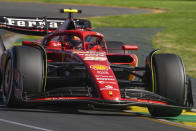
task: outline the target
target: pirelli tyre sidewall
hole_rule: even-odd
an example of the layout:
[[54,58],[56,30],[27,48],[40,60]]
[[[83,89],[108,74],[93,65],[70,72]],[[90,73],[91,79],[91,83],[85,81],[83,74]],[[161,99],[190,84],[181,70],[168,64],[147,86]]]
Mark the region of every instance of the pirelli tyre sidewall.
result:
[[4,104],[5,104],[9,107],[13,107],[22,106],[26,103],[24,98],[28,95],[41,93],[43,91],[44,73],[44,64],[43,55],[40,49],[38,48],[27,46],[17,46],[12,48],[7,59],[7,61],[5,66],[5,70],[3,73],[3,80],[2,85],[3,93],[3,98]]
[[[186,78],[184,66],[180,57],[174,54],[154,54],[152,58],[152,76],[153,81],[152,88],[153,92],[154,92],[175,102],[176,105],[181,106],[185,105],[186,90],[185,86]],[[152,116],[164,117],[171,116],[177,116],[181,114],[182,110],[182,109],[177,108],[157,107],[149,107],[148,109]]]
[[0,37],[0,58],[1,56],[6,49],[1,36]]
[[[1,63],[1,57],[3,53],[6,49],[1,36],[0,37],[0,65]],[[2,81],[2,77],[1,68],[0,71],[0,84]]]

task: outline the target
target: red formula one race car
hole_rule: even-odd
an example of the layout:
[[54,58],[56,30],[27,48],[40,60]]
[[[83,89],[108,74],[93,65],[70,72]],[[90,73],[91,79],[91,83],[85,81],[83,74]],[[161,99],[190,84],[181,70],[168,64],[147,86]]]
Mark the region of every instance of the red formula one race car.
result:
[[91,24],[88,20],[76,19],[72,18],[73,13],[81,13],[81,11],[72,9],[66,9],[60,11],[69,13],[69,18],[62,22],[62,19],[33,18],[1,17],[0,26],[5,29],[27,34],[39,34],[49,33],[40,40],[36,41],[23,41],[21,46],[15,46],[9,49],[5,49],[2,41],[0,42],[1,46],[1,88],[3,101],[7,106],[12,107],[22,106],[27,103],[48,103],[52,102],[69,103],[83,105],[91,105],[96,108],[125,109],[130,106],[143,106],[148,107],[150,113],[154,116],[176,116],[180,115],[183,109],[191,109],[193,102],[191,87],[189,81],[186,77],[184,66],[180,57],[174,54],[158,54],[158,50],[153,50],[146,58],[146,64],[142,67],[138,67],[138,60],[136,55],[128,52],[132,50],[138,50],[138,46],[134,45],[122,45],[122,49],[125,53],[111,53],[111,49],[107,49],[107,44],[102,34],[95,32],[91,30]]

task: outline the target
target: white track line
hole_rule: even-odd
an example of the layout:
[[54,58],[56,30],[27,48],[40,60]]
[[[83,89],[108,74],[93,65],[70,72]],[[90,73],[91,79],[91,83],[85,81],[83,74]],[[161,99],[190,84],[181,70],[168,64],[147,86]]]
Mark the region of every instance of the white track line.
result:
[[25,127],[39,130],[44,131],[53,131],[51,130],[47,129],[34,126],[21,123],[8,120],[4,119],[0,119],[1,122],[9,123],[12,124]]
[[191,112],[196,112],[196,109],[191,109]]

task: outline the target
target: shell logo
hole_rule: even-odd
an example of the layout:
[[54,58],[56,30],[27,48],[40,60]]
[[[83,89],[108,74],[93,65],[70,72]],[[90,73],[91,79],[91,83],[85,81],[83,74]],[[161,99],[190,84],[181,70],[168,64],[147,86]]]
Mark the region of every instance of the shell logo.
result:
[[100,65],[92,65],[89,67],[95,70],[108,70],[108,66]]

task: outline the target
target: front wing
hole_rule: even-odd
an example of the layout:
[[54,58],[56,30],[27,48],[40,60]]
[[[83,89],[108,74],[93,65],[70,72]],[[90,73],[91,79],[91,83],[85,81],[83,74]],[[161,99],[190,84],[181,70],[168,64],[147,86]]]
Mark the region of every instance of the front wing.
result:
[[124,109],[129,106],[134,106],[151,107],[162,107],[175,108],[179,108],[189,110],[192,108],[180,105],[175,105],[169,104],[170,102],[168,101],[167,103],[165,100],[165,102],[153,100],[141,99],[130,98],[118,100],[113,101],[109,100],[104,100],[99,98],[83,97],[49,97],[47,98],[37,98],[30,100],[27,101],[27,102],[40,104],[45,103],[49,103],[47,104],[54,103],[72,104],[82,104],[80,105],[84,104],[93,105],[97,107],[107,108]]

